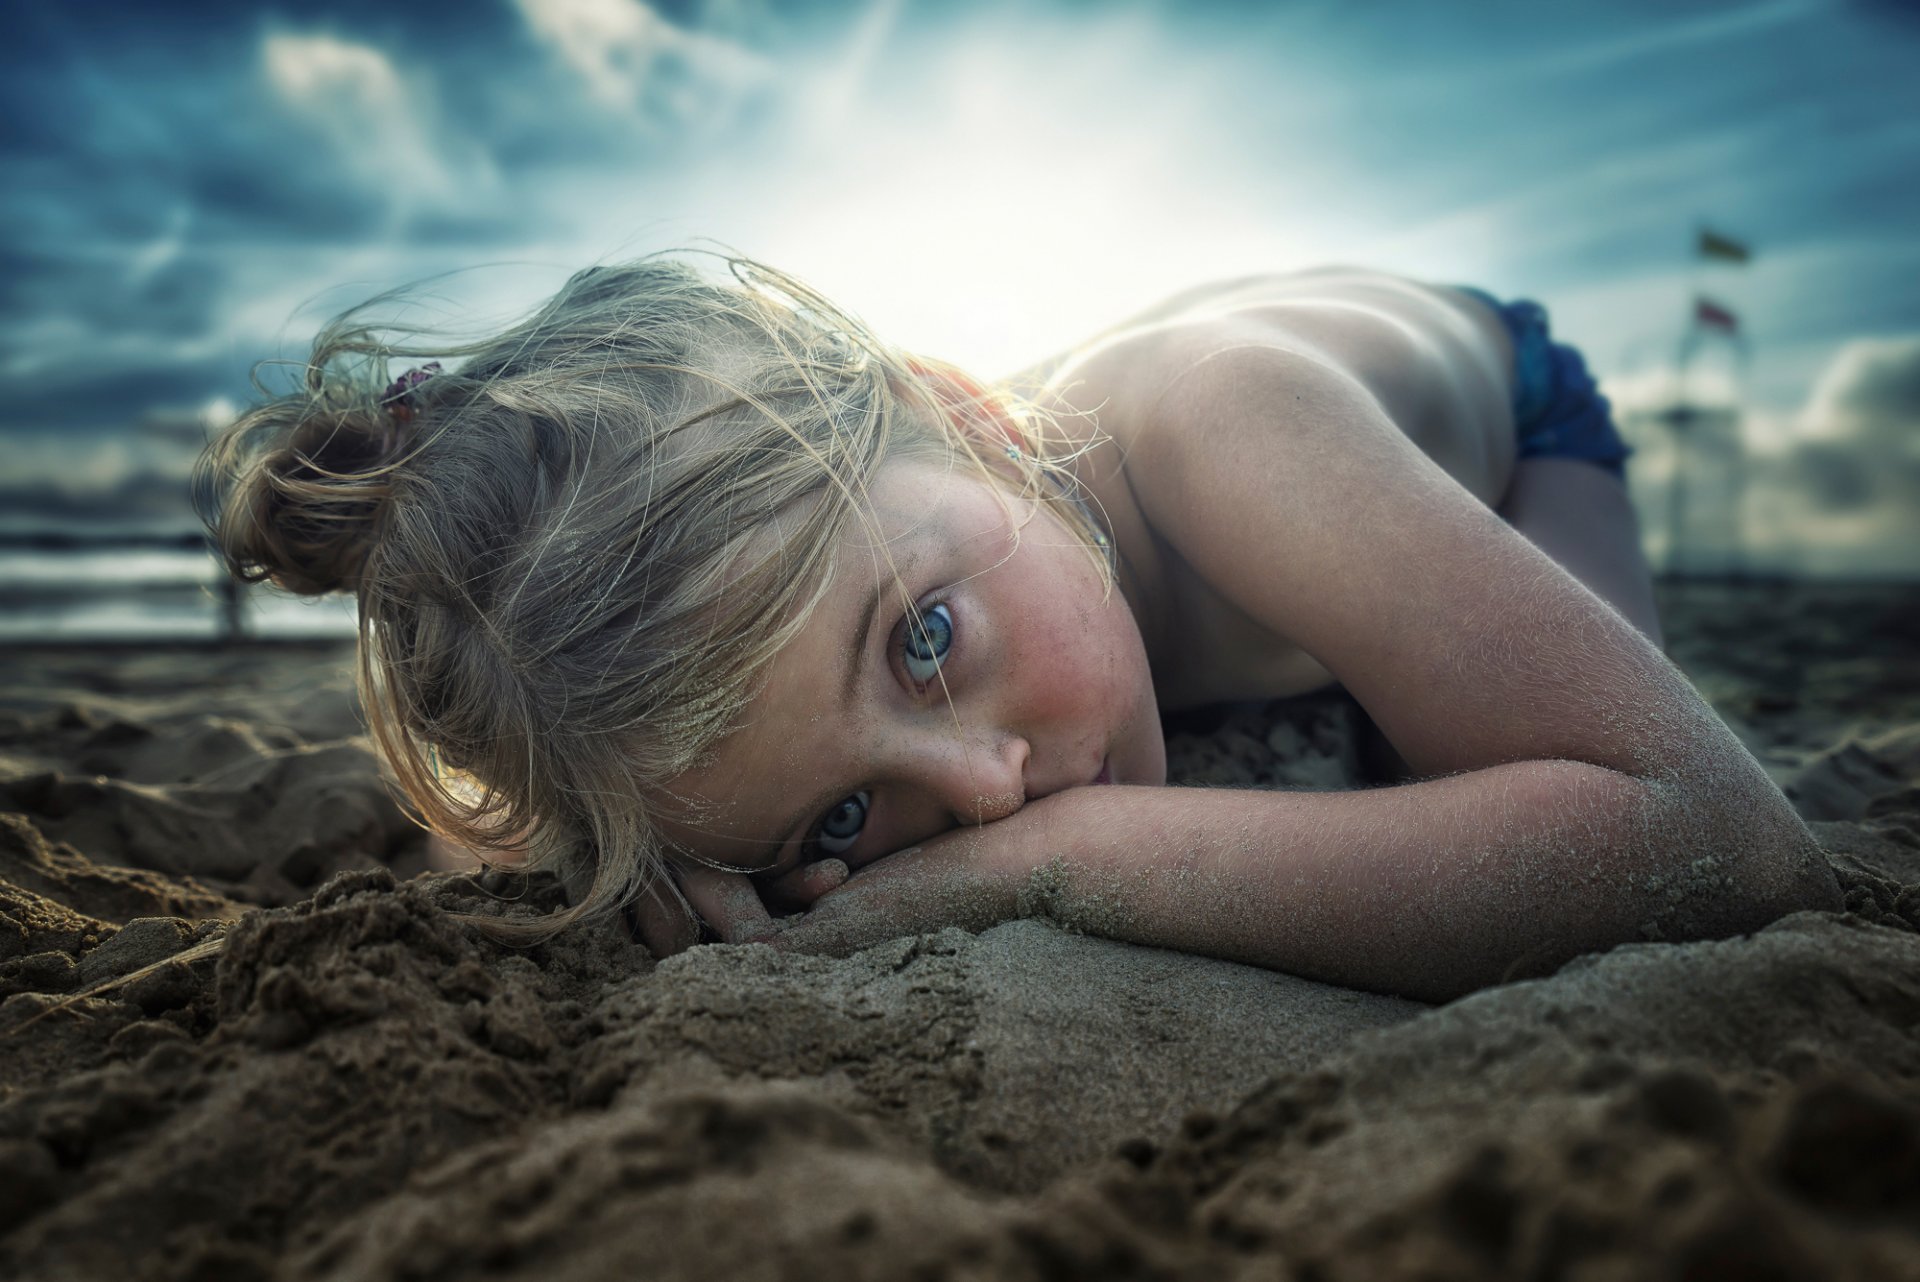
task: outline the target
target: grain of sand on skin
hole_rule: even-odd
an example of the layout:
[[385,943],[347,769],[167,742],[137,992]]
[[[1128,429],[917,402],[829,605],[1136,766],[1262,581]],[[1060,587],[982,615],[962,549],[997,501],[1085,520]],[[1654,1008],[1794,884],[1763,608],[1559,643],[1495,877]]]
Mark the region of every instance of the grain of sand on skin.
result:
[[[90,1278],[633,1277],[901,1277],[1407,1277],[1920,1277],[1920,767],[1920,602],[1913,595],[1699,588],[1666,604],[1675,655],[1810,820],[1847,888],[1846,914],[1797,914],[1749,937],[1698,944],[1637,943],[1437,1009],[1025,922],[886,943],[839,960],[707,946],[659,964],[609,931],[519,950],[482,943],[446,910],[529,913],[555,901],[542,882],[508,905],[465,874],[418,877],[425,851],[378,785],[336,651],[11,653],[0,660],[0,1036],[0,1276]],[[1189,783],[1330,788],[1364,781],[1355,708],[1336,694],[1174,727],[1170,768]],[[130,974],[136,979],[45,1016],[86,986]],[[226,955],[174,961],[225,928]]]

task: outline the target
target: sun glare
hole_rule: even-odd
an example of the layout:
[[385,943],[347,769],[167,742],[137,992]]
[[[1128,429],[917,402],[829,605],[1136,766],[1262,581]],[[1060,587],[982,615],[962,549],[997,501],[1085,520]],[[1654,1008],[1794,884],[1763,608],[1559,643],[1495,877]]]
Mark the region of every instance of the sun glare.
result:
[[803,275],[894,339],[991,374],[1034,362],[1172,291],[1213,275],[1316,261],[1338,248],[1268,189],[1250,185],[1216,153],[1225,146],[1204,97],[1183,90],[1180,68],[1152,48],[1145,31],[1116,18],[1101,41],[1081,42],[1076,60],[1057,58],[1045,46],[1013,51],[985,39],[956,42],[913,64],[921,70],[910,85],[872,83],[865,62],[837,68],[792,98],[805,115],[762,141],[749,176],[735,157],[677,186],[672,224],[721,240]]

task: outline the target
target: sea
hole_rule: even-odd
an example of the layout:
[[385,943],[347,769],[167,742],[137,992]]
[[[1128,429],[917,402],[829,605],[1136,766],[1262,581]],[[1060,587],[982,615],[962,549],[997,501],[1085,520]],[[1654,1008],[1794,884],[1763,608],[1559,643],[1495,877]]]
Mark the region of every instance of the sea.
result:
[[353,637],[356,624],[355,606],[348,597],[301,598],[269,587],[232,584],[197,526],[94,518],[67,523],[50,522],[42,515],[27,521],[0,520],[0,644],[184,642],[216,642],[235,639],[312,640]]
[[355,606],[347,597],[305,599],[274,589],[230,583],[191,504],[191,473],[212,429],[232,416],[230,406],[150,413],[128,428],[109,431],[25,430],[0,425],[0,645],[169,642],[192,643],[235,639],[310,640],[352,637],[355,631]]

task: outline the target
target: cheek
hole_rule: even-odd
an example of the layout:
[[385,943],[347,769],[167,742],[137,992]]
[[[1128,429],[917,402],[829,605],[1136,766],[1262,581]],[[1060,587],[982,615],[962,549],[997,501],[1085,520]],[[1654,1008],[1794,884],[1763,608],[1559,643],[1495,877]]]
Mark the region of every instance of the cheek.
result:
[[995,621],[1008,627],[1006,656],[1011,661],[1000,677],[1022,711],[1044,723],[1081,726],[1088,730],[1132,711],[1141,700],[1141,684],[1148,682],[1143,644],[1125,599],[1117,590],[1104,599],[1099,574],[1063,528],[1046,532],[1052,539],[1025,544],[1005,569],[1013,572],[998,585],[1003,591]]
[[1106,716],[1133,703],[1138,682],[1137,639],[1129,634],[1127,609],[1116,597],[1112,604],[1052,601],[1049,608],[1037,611],[1019,650],[1019,671],[1015,679],[1024,706],[1046,720],[1078,721]]

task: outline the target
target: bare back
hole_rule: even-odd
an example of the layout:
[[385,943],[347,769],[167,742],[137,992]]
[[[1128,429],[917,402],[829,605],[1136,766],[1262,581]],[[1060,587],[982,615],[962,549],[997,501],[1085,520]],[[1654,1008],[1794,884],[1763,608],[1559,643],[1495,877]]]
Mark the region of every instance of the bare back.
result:
[[[1499,507],[1515,473],[1511,344],[1498,318],[1466,293],[1376,273],[1337,267],[1216,282],[1176,295],[1068,354],[1014,377],[1014,386],[1060,408],[1093,412],[1100,429],[1113,439],[1088,458],[1081,477],[1106,511],[1125,566],[1123,582],[1149,644],[1163,707],[1175,708],[1228,700],[1286,696],[1320,688],[1334,679],[1324,665],[1220,594],[1156,536],[1140,510],[1125,464],[1144,434],[1167,430],[1163,394],[1181,375],[1214,354],[1238,348],[1265,347],[1291,352],[1331,366],[1364,386],[1398,428],[1431,460],[1490,509]],[[1253,547],[1249,556],[1285,556],[1287,549]],[[1286,490],[1276,487],[1274,502],[1287,502]]]

